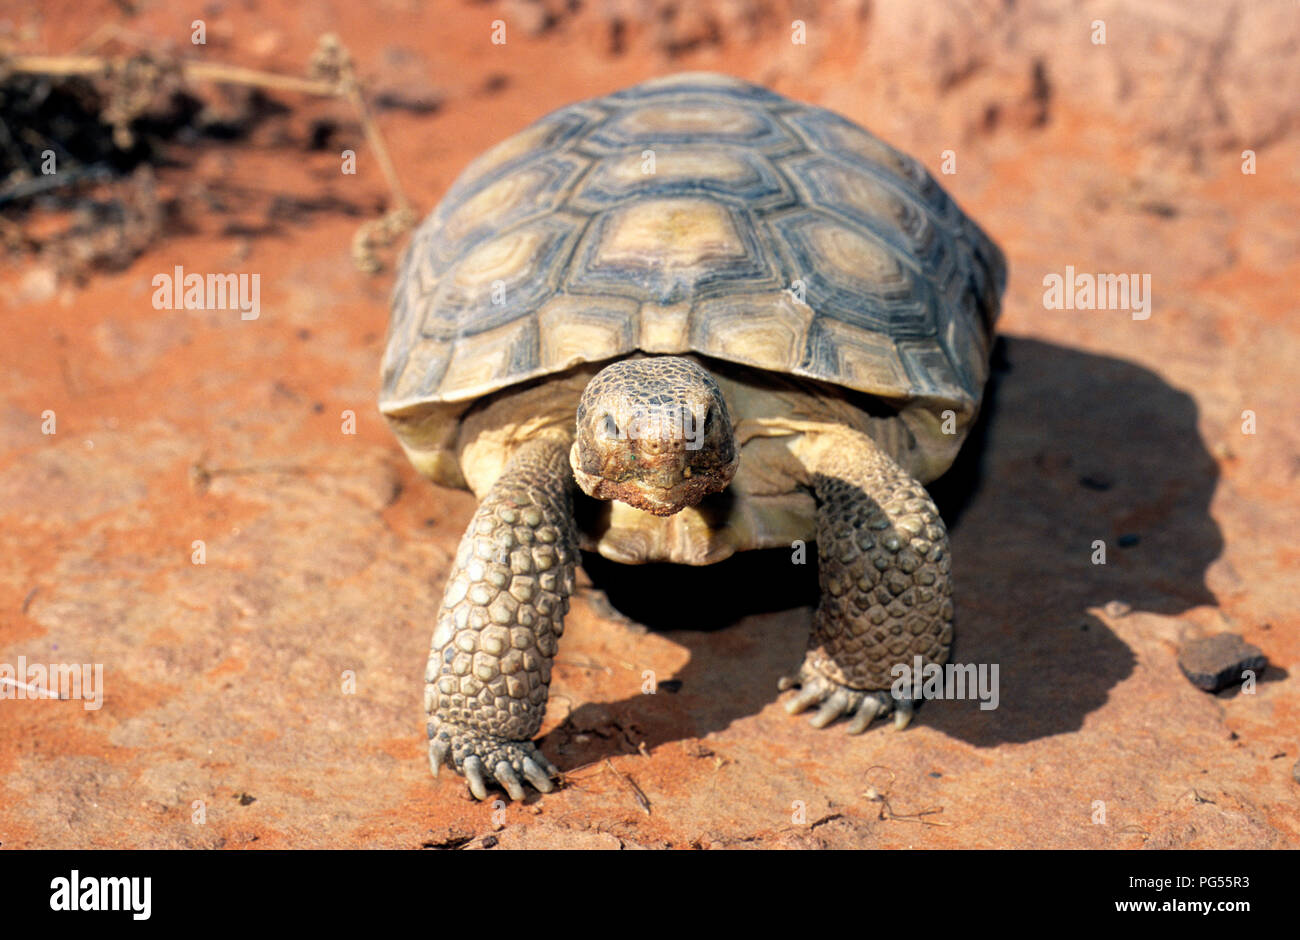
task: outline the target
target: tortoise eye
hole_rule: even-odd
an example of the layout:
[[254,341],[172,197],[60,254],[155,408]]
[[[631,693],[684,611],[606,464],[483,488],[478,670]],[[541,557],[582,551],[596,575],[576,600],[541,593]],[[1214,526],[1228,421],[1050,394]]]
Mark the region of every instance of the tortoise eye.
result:
[[611,414],[605,414],[603,418],[603,428],[604,436],[608,438],[615,439],[620,438],[620,432],[616,421]]

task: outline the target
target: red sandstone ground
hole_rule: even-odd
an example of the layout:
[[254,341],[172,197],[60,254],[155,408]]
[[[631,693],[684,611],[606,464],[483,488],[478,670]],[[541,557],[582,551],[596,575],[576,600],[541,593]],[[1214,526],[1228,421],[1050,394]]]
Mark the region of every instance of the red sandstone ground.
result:
[[[430,486],[411,470],[374,406],[392,273],[357,274],[348,255],[353,231],[387,202],[387,191],[350,111],[342,104],[280,93],[290,110],[239,142],[176,148],[178,165],[158,172],[159,187],[188,199],[190,230],[160,239],[125,270],[58,282],[55,258],[10,255],[0,312],[0,661],[103,663],[105,703],[0,700],[0,842],[6,847],[472,847],[494,831],[500,846],[1293,847],[1299,843],[1300,671],[1300,435],[1295,408],[1300,268],[1300,88],[1295,4],[1037,3],[666,3],[319,3],[140,3],[129,17],[114,3],[49,1],[0,9],[8,40],[21,52],[68,52],[109,21],[185,55],[301,75],[321,33],[343,36],[370,91],[438,107],[379,107],[378,120],[410,197],[426,213],[472,156],[556,107],[677,69],[724,70],[846,114],[939,171],[943,150],[955,151],[958,171],[940,180],[1002,245],[1012,265],[1001,328],[1005,338],[983,426],[954,471],[936,486],[953,532],[960,660],[1001,665],[1001,707],[931,702],[906,734],[814,732],[776,704],[775,679],[800,654],[811,614],[797,584],[756,611],[735,605],[744,566],[676,582],[644,633],[603,617],[590,589],[574,598],[541,746],[571,778],[564,791],[506,810],[503,830],[451,775],[432,781],[424,757],[421,679],[434,612],[472,497]],[[1203,694],[1176,667],[1181,638],[1232,629],[1265,651],[1272,665],[1252,693]],[[260,272],[262,317],[152,308],[150,278],[179,264],[190,270]],[[1152,275],[1152,315],[1044,309],[1042,277],[1066,269]],[[653,571],[610,580],[594,573],[624,610],[667,589]],[[679,691],[640,695],[645,669],[682,680]],[[328,149],[306,149],[313,120],[339,122]],[[325,207],[273,218],[276,196]],[[340,175],[338,150],[357,149],[359,175]],[[188,46],[194,18],[208,21],[208,46]],[[507,45],[488,42],[493,19],[507,21]],[[1108,542],[1108,565],[1090,564],[1094,539]],[[793,19],[806,22],[807,45],[790,43]],[[57,435],[41,434],[43,412],[56,412]],[[191,564],[193,541],[206,542],[206,565]],[[1257,173],[1242,174],[1243,150],[1255,151]],[[1243,411],[1255,413],[1257,433],[1242,434]],[[226,194],[224,213],[202,194]],[[358,433],[340,433],[348,409]]]

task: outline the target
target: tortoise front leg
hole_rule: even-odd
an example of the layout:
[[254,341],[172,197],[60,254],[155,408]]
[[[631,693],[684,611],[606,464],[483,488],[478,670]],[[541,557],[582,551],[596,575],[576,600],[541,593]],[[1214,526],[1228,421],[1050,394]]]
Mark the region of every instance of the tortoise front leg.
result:
[[801,692],[786,705],[792,715],[820,703],[811,724],[822,728],[841,715],[852,715],[847,729],[852,735],[863,732],[874,718],[894,712],[896,727],[906,727],[914,708],[911,699],[896,699],[888,692],[895,679],[890,670],[901,662],[912,668],[916,655],[926,664],[947,662],[954,632],[946,528],[925,488],[878,448],[867,435],[846,429],[809,436],[797,450],[818,503],[817,532],[821,601],[815,613],[809,649],[798,672],[781,680],[781,690],[801,685]]
[[464,775],[475,798],[487,799],[487,781],[493,777],[516,801],[525,797],[521,776],[542,792],[551,792],[557,770],[531,740],[543,723],[552,666],[574,582],[578,551],[567,440],[547,438],[530,442],[517,451],[478,508],[460,544],[433,635],[426,675],[425,703],[431,767],[435,777],[445,762]]

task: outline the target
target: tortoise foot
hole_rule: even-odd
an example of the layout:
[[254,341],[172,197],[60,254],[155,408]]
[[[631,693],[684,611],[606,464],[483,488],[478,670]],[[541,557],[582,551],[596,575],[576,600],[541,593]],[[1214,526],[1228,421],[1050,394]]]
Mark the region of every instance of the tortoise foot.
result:
[[449,765],[464,776],[474,799],[487,800],[489,785],[496,784],[503,788],[512,800],[522,801],[526,798],[525,781],[541,792],[548,793],[556,789],[552,778],[559,776],[559,771],[542,753],[533,741],[517,741],[498,738],[442,721],[430,723],[429,760],[435,778],[443,765]]
[[914,710],[914,703],[909,699],[895,699],[889,690],[871,690],[855,689],[828,678],[818,672],[806,660],[795,673],[781,678],[777,686],[782,692],[798,686],[800,692],[784,704],[790,715],[798,714],[815,705],[820,706],[809,721],[814,728],[824,728],[840,717],[848,717],[847,733],[854,735],[864,733],[875,719],[893,714],[895,730],[902,730],[910,723]]

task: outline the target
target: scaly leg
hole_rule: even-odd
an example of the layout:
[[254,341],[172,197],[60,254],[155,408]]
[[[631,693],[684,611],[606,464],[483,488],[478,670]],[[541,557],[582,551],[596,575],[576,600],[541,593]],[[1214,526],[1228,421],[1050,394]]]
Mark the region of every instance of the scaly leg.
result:
[[567,440],[544,438],[530,442],[516,452],[475,513],[460,544],[433,635],[426,675],[425,709],[428,714],[429,757],[434,776],[445,762],[464,775],[475,798],[487,799],[487,783],[494,778],[516,801],[525,798],[521,777],[543,792],[551,792],[557,770],[532,741],[544,718],[552,666],[573,586],[578,551]]
[[808,653],[797,673],[781,680],[781,690],[801,685],[801,692],[786,704],[792,714],[820,704],[811,724],[821,729],[842,715],[851,715],[846,731],[858,735],[876,718],[894,712],[897,728],[909,723],[914,705],[910,698],[895,699],[890,690],[894,664],[912,665],[917,654],[924,664],[947,662],[953,637],[953,610],[946,529],[928,492],[862,433],[846,430],[812,436],[798,451],[818,503],[817,532],[821,602],[815,613]]

